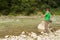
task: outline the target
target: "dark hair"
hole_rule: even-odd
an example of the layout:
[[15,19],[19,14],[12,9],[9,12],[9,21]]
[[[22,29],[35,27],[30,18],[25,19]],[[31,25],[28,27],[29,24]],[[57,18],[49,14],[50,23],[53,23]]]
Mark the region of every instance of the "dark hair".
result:
[[47,10],[50,11],[50,8],[46,8],[46,12]]

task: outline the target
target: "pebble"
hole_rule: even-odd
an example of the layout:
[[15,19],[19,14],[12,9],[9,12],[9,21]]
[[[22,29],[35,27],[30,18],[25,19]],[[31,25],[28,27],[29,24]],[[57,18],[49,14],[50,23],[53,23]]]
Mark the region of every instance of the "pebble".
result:
[[57,35],[55,35],[52,33],[45,35],[37,35],[36,33],[32,32],[31,31],[31,36],[27,35],[25,35],[25,32],[22,32],[22,34],[18,36],[10,36],[8,35],[4,37],[6,38],[0,38],[0,40],[60,40],[60,30],[58,30],[54,33]]

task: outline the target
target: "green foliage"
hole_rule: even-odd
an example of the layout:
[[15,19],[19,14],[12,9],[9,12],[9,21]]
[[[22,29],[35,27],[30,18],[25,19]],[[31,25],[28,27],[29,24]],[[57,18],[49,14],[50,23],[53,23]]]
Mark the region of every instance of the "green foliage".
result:
[[21,12],[25,12],[24,15],[28,15],[36,13],[36,12],[41,10],[42,12],[43,10],[43,14],[46,8],[54,9],[60,7],[59,3],[60,5],[60,0],[0,0],[0,12],[1,14],[0,15],[10,15],[11,12],[12,15],[16,14],[14,15],[19,14],[24,14]]

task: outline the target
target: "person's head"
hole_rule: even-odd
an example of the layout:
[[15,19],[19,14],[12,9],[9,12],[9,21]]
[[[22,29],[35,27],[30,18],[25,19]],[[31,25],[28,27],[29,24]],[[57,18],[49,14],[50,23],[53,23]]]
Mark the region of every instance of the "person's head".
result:
[[50,10],[51,9],[47,8],[46,11],[49,12]]

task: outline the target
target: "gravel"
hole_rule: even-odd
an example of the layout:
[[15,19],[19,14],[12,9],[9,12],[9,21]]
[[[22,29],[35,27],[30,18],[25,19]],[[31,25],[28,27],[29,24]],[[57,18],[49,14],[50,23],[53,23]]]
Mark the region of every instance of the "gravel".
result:
[[[0,40],[60,40],[60,30],[58,30],[53,33],[48,33],[50,34],[45,33],[41,35],[37,35],[37,34],[33,32],[25,34],[24,30],[19,36],[10,35],[6,35],[5,38],[0,38]],[[27,34],[28,34],[28,35],[27,36]]]

